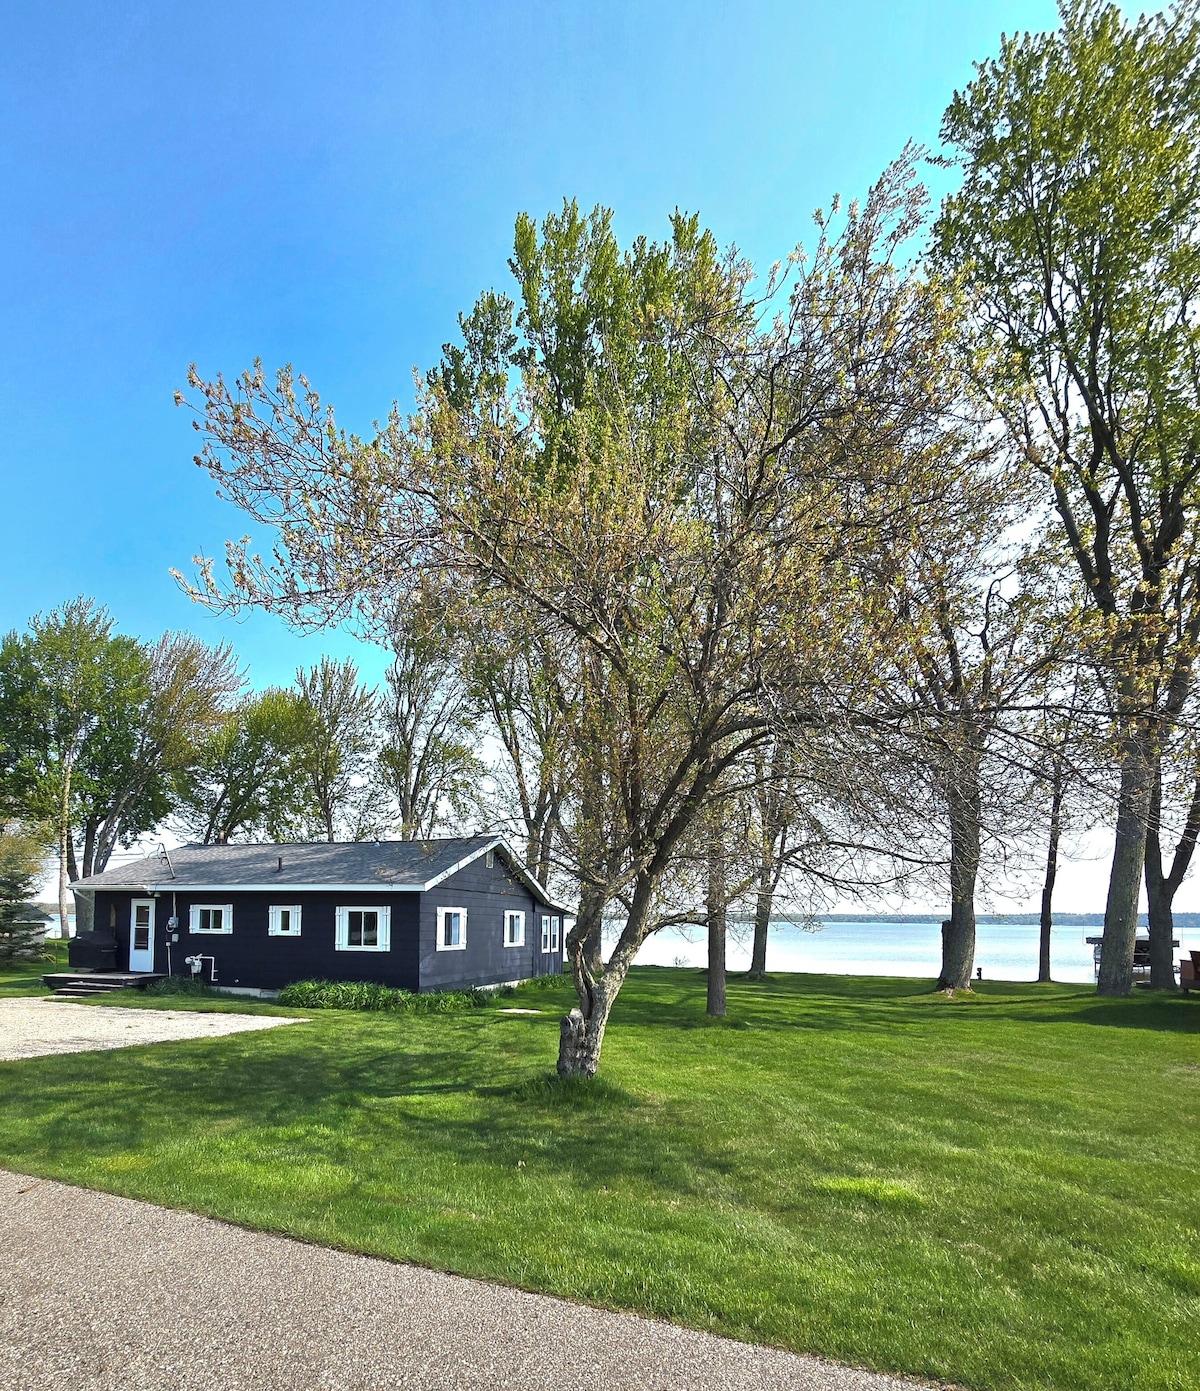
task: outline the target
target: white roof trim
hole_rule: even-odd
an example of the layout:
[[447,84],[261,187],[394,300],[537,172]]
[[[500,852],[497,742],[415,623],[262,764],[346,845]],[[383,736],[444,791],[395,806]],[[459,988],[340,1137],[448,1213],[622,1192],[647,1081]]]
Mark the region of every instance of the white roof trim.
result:
[[482,856],[497,848],[505,849],[507,859],[512,857],[501,837],[494,837],[491,841],[484,845],[454,864],[424,885],[425,892],[435,887]]

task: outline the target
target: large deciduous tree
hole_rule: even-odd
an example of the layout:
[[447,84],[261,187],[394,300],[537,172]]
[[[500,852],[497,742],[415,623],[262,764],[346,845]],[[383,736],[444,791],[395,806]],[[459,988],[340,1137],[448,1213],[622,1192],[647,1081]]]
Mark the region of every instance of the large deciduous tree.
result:
[[[944,488],[946,458],[962,444],[946,435],[950,317],[947,298],[906,260],[925,207],[909,154],[839,226],[823,221],[814,255],[771,275],[755,299],[751,268],[733,252],[723,257],[695,219],[676,214],[669,241],[619,247],[603,209],[586,218],[571,204],[539,225],[519,218],[512,261],[519,302],[488,294],[463,321],[464,341],[427,380],[414,419],[396,414],[367,442],[341,433],[308,384],[284,370],[271,383],[257,366],[233,385],[190,376],[201,397],[203,447],[198,459],[235,503],[279,533],[274,558],[264,561],[234,542],[224,584],[204,561],[196,593],[218,608],[265,605],[300,624],[415,611],[432,577],[468,611],[483,599],[515,635],[537,628],[570,672],[570,696],[560,710],[572,809],[563,820],[559,851],[581,882],[580,917],[566,944],[579,1004],[561,1024],[559,1071],[594,1074],[610,1012],[639,946],[660,921],[660,895],[677,857],[725,796],[725,777],[771,739],[782,704],[793,727],[816,722],[828,688],[871,678],[878,645],[889,640],[863,579],[898,563],[913,534],[913,514]],[[600,976],[584,950],[606,903],[624,907],[625,926]]]
[[[196,748],[223,716],[242,682],[228,645],[210,648],[189,634],[168,633],[151,645],[113,634],[110,616],[82,601],[44,619],[35,619],[27,635],[10,634],[0,651],[0,730],[9,807],[23,815],[52,818],[59,828],[62,872],[68,884],[105,868],[115,847],[128,845],[163,822],[175,806],[175,781],[188,765]],[[76,926],[80,932],[91,928],[91,894],[76,892]]]
[[310,726],[310,714],[294,690],[271,688],[242,699],[199,746],[178,779],[179,821],[182,828],[202,844],[226,844],[243,837],[284,838],[295,824],[299,768]]
[[379,754],[376,775],[381,787],[392,800],[402,839],[427,839],[447,830],[460,831],[479,815],[479,791],[485,768],[478,751],[478,708],[454,658],[454,643],[435,627],[426,625],[404,632],[394,624],[392,635],[393,661],[388,668],[382,718],[385,739]]
[[69,919],[69,887],[74,857],[74,829],[81,776],[103,777],[108,771],[113,744],[130,742],[130,718],[149,696],[150,661],[135,639],[113,634],[114,621],[106,609],[83,597],[30,621],[28,634],[9,633],[0,645],[0,781],[7,811],[48,821],[54,827],[59,861],[57,898],[64,937]]
[[987,842],[1000,843],[1006,830],[1015,835],[1031,780],[1028,731],[1030,712],[1041,704],[1048,672],[1062,659],[1069,629],[1057,604],[1056,566],[1043,562],[1039,529],[1031,525],[1029,488],[996,455],[995,440],[977,454],[960,462],[947,490],[943,524],[923,529],[906,565],[892,582],[893,602],[903,621],[885,669],[894,676],[880,685],[877,706],[880,731],[892,730],[940,805],[948,854],[950,915],[944,926],[938,989],[963,989],[972,977],[976,941],[976,893]]
[[[963,169],[962,189],[946,200],[936,232],[941,262],[964,278],[979,334],[979,378],[1050,494],[1094,616],[1093,644],[1113,689],[1120,785],[1098,989],[1109,995],[1130,991],[1138,903],[1160,746],[1182,712],[1192,683],[1200,619],[1200,328],[1195,308],[1200,287],[1200,18],[1193,2],[1126,23],[1114,4],[1063,0],[1059,32],[1006,38],[999,57],[984,64],[946,111],[941,132]],[[1170,967],[1170,942],[1155,946],[1159,980]]]
[[372,762],[378,749],[378,721],[380,702],[377,693],[359,682],[357,668],[352,659],[339,662],[324,656],[315,667],[297,670],[295,686],[302,718],[302,735],[291,760],[294,796],[292,818],[301,836],[315,832],[331,844],[340,834],[354,840],[375,831],[374,823],[381,809],[375,806]]
[[[71,839],[68,845],[70,879],[104,871],[116,846],[127,846],[165,821],[175,809],[177,781],[190,766],[199,748],[224,718],[244,681],[228,643],[210,647],[191,634],[168,632],[155,642],[141,647],[146,661],[146,682],[138,696],[111,710],[86,743],[81,757]],[[76,893],[77,930],[88,930],[91,921],[92,895]]]

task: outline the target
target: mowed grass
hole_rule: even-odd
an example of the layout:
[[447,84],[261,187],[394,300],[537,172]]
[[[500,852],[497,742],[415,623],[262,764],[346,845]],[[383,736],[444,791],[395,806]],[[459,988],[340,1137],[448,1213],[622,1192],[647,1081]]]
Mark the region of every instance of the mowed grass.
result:
[[46,959],[38,962],[0,963],[0,998],[11,996],[43,995],[49,993],[42,981],[43,974],[66,968],[66,952],[63,943],[53,942],[48,943]]
[[1200,1386],[1200,999],[1179,997],[1100,1001],[1089,987],[983,985],[972,998],[948,1002],[925,982],[807,976],[731,986],[729,1021],[706,1021],[701,973],[643,968],[633,973],[614,1012],[598,1083],[563,1087],[551,1076],[566,986],[523,990],[497,1004],[543,1008],[536,1017],[486,1008],[438,1017],[318,1012],[296,1027],[223,1039],[0,1064],[0,1164],[327,1243],[647,1313],[742,1338],[974,1387],[1189,1388]]

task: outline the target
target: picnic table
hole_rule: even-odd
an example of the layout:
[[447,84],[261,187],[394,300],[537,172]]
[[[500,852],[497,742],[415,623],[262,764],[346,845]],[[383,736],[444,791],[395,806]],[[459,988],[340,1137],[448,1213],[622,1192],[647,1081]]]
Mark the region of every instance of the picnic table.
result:
[[[1135,941],[1133,968],[1135,978],[1139,976],[1145,977],[1149,976],[1151,967],[1149,937],[1137,937]],[[1093,947],[1094,966],[1097,979],[1099,978],[1103,941],[1102,936],[1087,936],[1084,941]],[[1172,948],[1178,948],[1180,944],[1179,939],[1172,939]],[[1192,959],[1200,957],[1200,953],[1191,953]]]

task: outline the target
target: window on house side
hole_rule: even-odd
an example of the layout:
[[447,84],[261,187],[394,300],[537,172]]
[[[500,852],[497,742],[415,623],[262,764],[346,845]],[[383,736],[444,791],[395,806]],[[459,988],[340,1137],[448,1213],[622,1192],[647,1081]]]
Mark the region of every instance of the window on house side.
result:
[[555,952],[559,950],[561,919],[559,916],[552,916],[550,920],[550,951]]
[[505,913],[504,942],[505,947],[515,947],[524,945],[524,938],[525,916],[524,912],[510,911]]
[[269,910],[269,935],[297,937],[301,934],[301,923],[302,911],[300,905],[270,905]]
[[437,950],[463,950],[466,945],[466,910],[460,907],[437,907],[437,935],[436,946]]
[[390,951],[390,910],[386,907],[356,907],[343,906],[336,909],[335,949],[342,951]]
[[233,930],[233,907],[228,904],[222,905],[192,904],[190,910],[189,928],[192,933],[199,933],[231,935]]
[[551,939],[551,921],[550,917],[545,915],[541,917],[541,952],[548,953],[551,949],[550,943]]

